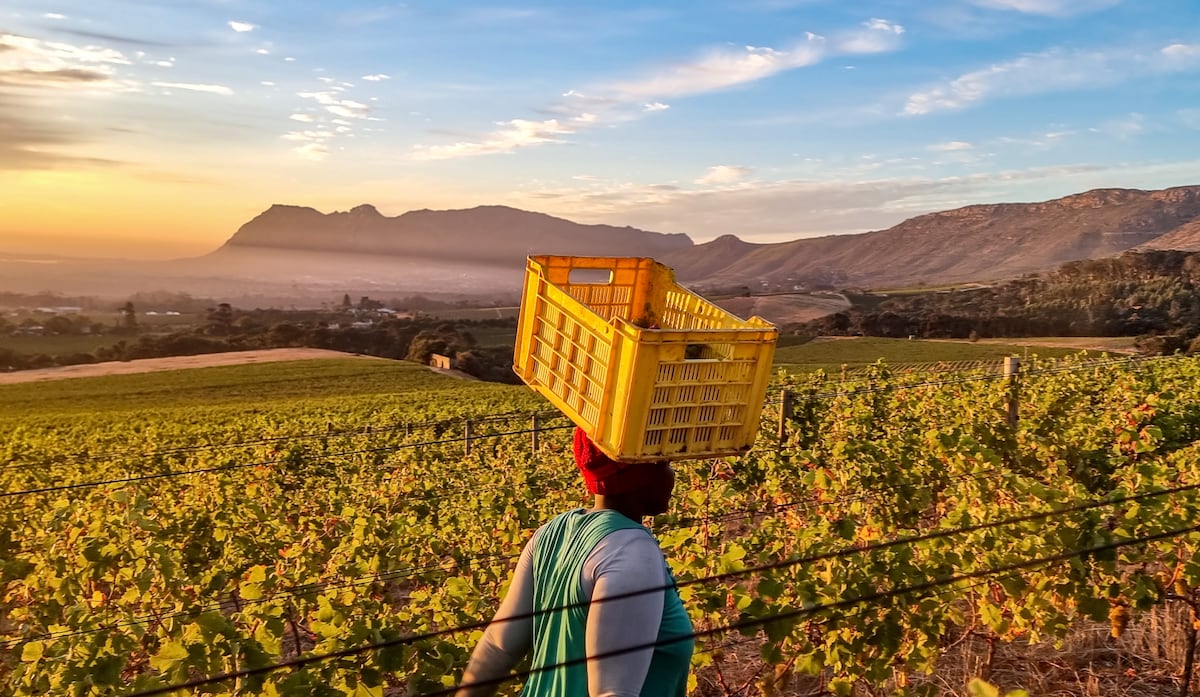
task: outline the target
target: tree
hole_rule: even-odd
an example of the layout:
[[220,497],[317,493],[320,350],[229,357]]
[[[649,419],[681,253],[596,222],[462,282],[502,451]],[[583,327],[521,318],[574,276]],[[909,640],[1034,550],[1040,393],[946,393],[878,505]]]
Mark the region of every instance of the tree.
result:
[[137,318],[135,308],[131,301],[127,301],[119,310],[120,317],[119,322],[119,328],[129,331],[136,331],[137,327]]
[[204,332],[211,335],[226,336],[230,334],[233,321],[233,311],[230,303],[221,303],[215,308],[210,308],[207,313],[206,318],[208,323]]

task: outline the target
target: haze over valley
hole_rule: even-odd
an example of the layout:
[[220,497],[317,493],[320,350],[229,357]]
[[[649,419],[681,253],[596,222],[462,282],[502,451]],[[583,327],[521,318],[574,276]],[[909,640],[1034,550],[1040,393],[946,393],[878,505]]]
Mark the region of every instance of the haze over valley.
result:
[[421,294],[437,298],[469,299],[477,303],[516,302],[527,254],[651,256],[675,268],[678,280],[698,290],[722,294],[817,291],[994,282],[1051,269],[1070,261],[1108,257],[1137,248],[1200,250],[1200,185],[1153,191],[1110,189],[1089,191],[1046,202],[977,205],[915,217],[886,230],[767,244],[745,242],[730,234],[700,245],[687,236],[605,225],[584,225],[543,214],[498,206],[446,211],[420,210],[389,218],[367,203],[347,211],[324,214],[307,207],[274,205],[240,227],[222,246],[201,257],[157,261],[0,258],[6,290],[21,292],[46,291],[117,298],[140,292],[168,290],[224,300],[308,306],[331,302],[345,293],[376,296]]

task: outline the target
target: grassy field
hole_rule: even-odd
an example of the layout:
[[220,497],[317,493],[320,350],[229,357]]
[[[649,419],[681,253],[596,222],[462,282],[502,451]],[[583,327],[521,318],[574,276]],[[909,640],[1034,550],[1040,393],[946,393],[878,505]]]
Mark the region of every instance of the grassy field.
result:
[[463,308],[432,310],[424,313],[436,318],[448,320],[476,320],[517,318],[519,311],[519,307],[513,306],[511,307],[487,308]]
[[99,348],[114,345],[124,337],[100,335],[58,336],[20,336],[0,335],[0,349],[8,349],[21,354],[39,354],[60,355],[76,353],[90,353]]
[[502,346],[513,347],[516,339],[516,327],[472,327],[467,330],[476,338],[479,345],[483,347],[498,347]]
[[512,395],[531,398],[531,408],[540,408],[540,402],[535,402],[531,391],[524,387],[463,380],[438,374],[418,364],[382,359],[353,359],[313,360],[219,367],[90,378],[81,378],[0,386],[0,418],[75,413],[108,412],[151,408],[158,409],[225,406],[258,406],[290,400],[380,396],[399,397],[406,393],[453,392],[455,400]]
[[1024,340],[1009,340],[1015,343],[977,343],[952,341],[892,339],[871,337],[823,339],[797,345],[784,346],[777,349],[774,362],[790,371],[805,372],[818,370],[839,371],[844,366],[853,369],[872,364],[881,359],[891,365],[922,363],[1001,360],[1007,356],[1022,356],[1035,355],[1045,358],[1054,358],[1078,354],[1081,349],[1066,347],[1030,346],[1016,343]]

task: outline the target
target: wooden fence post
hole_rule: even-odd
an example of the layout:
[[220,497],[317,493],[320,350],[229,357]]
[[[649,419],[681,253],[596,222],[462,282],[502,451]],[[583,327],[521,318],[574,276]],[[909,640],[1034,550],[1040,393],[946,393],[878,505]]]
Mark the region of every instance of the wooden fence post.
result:
[[540,434],[540,422],[539,415],[535,413],[532,415],[531,438],[531,449],[533,454],[537,454],[540,448],[540,442],[539,438]]
[[787,425],[792,416],[793,396],[791,390],[783,389],[781,395],[781,406],[780,410],[777,434],[777,442],[781,448],[787,436]]
[[464,454],[468,456],[471,454],[471,442],[472,432],[470,419],[466,419],[464,422]]
[[1019,393],[1020,359],[1014,356],[1004,358],[1004,375],[1009,379],[1009,394],[1008,399],[1007,422],[1010,428],[1015,428],[1019,420]]

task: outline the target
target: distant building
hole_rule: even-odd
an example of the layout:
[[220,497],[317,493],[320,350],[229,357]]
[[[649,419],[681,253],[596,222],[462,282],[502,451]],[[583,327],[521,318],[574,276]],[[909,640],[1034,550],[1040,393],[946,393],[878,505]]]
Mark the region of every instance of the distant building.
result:
[[444,355],[434,353],[430,355],[429,365],[434,368],[451,369],[454,367],[452,358]]

